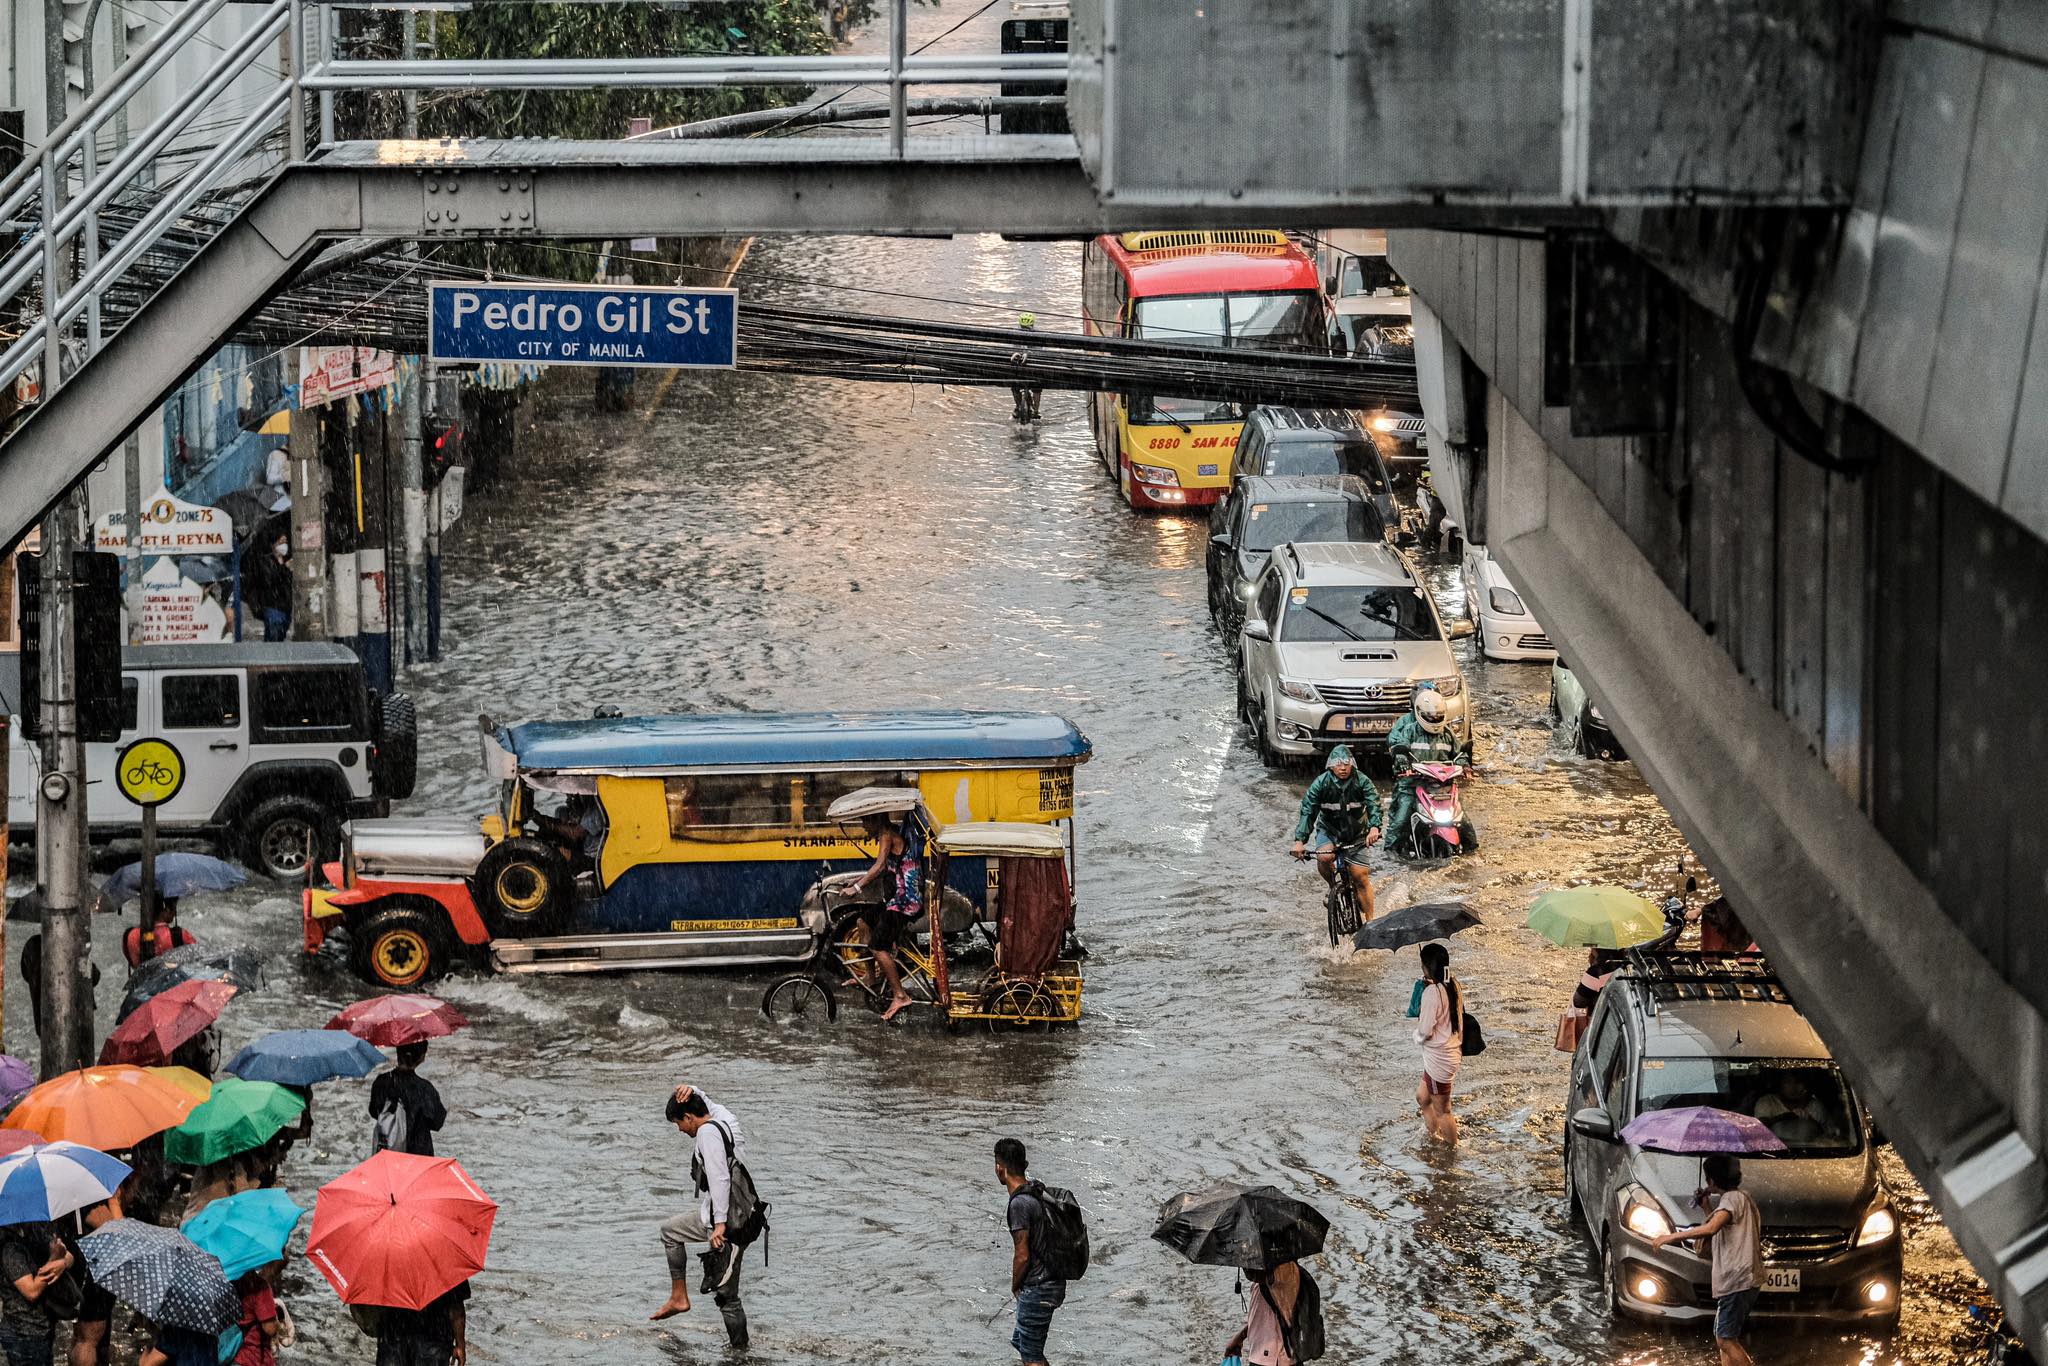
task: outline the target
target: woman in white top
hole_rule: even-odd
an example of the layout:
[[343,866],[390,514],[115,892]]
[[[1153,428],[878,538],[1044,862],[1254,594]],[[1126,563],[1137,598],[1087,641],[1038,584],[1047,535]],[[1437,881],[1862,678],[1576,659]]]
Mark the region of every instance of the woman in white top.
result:
[[1457,1141],[1457,1124],[1450,1107],[1452,1084],[1461,1060],[1463,1007],[1461,988],[1448,973],[1448,952],[1439,942],[1422,945],[1420,957],[1426,982],[1420,1008],[1420,1026],[1414,1035],[1423,1052],[1423,1077],[1416,1093],[1427,1137],[1450,1143]]

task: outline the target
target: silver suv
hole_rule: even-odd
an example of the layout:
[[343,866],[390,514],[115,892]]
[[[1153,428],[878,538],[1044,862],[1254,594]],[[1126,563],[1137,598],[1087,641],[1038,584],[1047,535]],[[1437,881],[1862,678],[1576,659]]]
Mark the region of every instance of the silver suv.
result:
[[1448,640],[1471,633],[1471,623],[1459,621],[1447,632],[1432,600],[1401,553],[1380,543],[1289,543],[1272,550],[1241,628],[1238,707],[1264,763],[1275,765],[1343,743],[1380,743],[1410,707],[1417,687],[1433,686],[1445,699],[1448,720],[1462,742],[1470,743],[1471,725],[1464,682]]
[[1756,1312],[1764,1317],[1890,1329],[1897,1321],[1902,1254],[1897,1215],[1879,1176],[1871,1127],[1847,1080],[1770,969],[1761,962],[1697,954],[1636,952],[1602,990],[1573,1061],[1564,1154],[1568,1200],[1601,1257],[1604,1295],[1612,1312],[1641,1319],[1695,1323],[1713,1318],[1709,1262],[1680,1243],[1654,1250],[1648,1239],[1708,1217],[1695,1200],[1700,1184],[1700,1158],[1648,1152],[1618,1138],[1625,1125],[1646,1111],[1684,1106],[1710,1106],[1760,1118],[1787,1146],[1786,1152],[1744,1159],[1742,1189],[1756,1200],[1763,1222],[1762,1294]]

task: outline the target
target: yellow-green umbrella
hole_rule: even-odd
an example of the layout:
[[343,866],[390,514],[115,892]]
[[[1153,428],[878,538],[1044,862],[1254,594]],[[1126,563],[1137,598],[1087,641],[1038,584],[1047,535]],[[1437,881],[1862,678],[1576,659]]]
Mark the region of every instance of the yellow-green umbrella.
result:
[[1555,944],[1566,947],[1623,948],[1659,937],[1666,929],[1661,912],[1647,899],[1619,887],[1583,886],[1553,890],[1538,897],[1532,905],[1526,922],[1530,928]]

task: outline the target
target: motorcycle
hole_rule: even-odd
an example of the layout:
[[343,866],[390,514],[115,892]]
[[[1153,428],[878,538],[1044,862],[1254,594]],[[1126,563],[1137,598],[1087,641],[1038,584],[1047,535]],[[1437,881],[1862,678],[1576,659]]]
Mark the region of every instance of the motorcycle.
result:
[[1415,804],[1407,835],[1407,850],[1413,858],[1441,858],[1474,851],[1477,836],[1463,813],[1459,781],[1469,770],[1459,763],[1416,762],[1412,771],[1416,779]]

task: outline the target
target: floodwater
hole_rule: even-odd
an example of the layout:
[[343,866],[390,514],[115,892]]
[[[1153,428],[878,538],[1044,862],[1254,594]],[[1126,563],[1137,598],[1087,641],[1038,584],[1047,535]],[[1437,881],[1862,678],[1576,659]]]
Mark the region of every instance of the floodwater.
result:
[[[1559,1158],[1566,1066],[1550,1036],[1580,962],[1520,927],[1530,898],[1567,881],[1622,882],[1660,900],[1679,881],[1683,842],[1632,766],[1581,760],[1553,740],[1544,665],[1487,665],[1459,646],[1478,704],[1477,855],[1420,872],[1380,865],[1382,905],[1461,896],[1487,921],[1450,947],[1491,1046],[1458,1079],[1463,1141],[1453,1155],[1425,1149],[1413,1112],[1418,1056],[1405,1016],[1415,957],[1330,950],[1315,877],[1284,853],[1306,772],[1263,770],[1234,722],[1230,665],[1204,610],[1202,520],[1131,515],[1096,461],[1079,396],[1047,394],[1038,427],[1014,426],[1007,394],[718,374],[665,381],[645,374],[631,416],[593,417],[584,383],[562,384],[525,442],[516,480],[474,495],[448,553],[446,659],[409,676],[424,727],[421,790],[398,814],[480,812],[492,795],[478,768],[474,716],[575,717],[607,702],[631,712],[929,705],[1057,710],[1088,732],[1095,757],[1080,773],[1080,927],[1091,949],[1084,1022],[1067,1032],[992,1037],[846,1012],[833,1027],[789,1033],[760,1018],[760,975],[457,977],[438,988],[475,1021],[427,1060],[452,1114],[439,1140],[502,1205],[470,1310],[475,1361],[668,1363],[721,1360],[724,1336],[710,1304],[660,1327],[645,1320],[667,1289],[655,1226],[687,1201],[687,1144],[660,1115],[669,1088],[688,1079],[737,1112],[774,1218],[770,1265],[750,1254],[746,1292],[761,1363],[905,1363],[1008,1359],[1007,1244],[989,1153],[997,1136],[1024,1138],[1037,1175],[1077,1190],[1090,1215],[1095,1262],[1054,1322],[1050,1354],[1058,1362],[1213,1362],[1243,1311],[1226,1270],[1190,1267],[1146,1237],[1161,1199],[1209,1180],[1270,1181],[1316,1202],[1333,1220],[1321,1281],[1334,1362],[1708,1362],[1705,1331],[1673,1335],[1609,1322],[1589,1253],[1566,1223]],[[982,318],[940,300],[971,298],[1067,327],[1079,292],[1077,246],[957,241],[781,240],[755,244],[739,281],[750,296],[848,309]],[[366,990],[336,961],[300,957],[296,901],[258,885],[186,907],[202,940],[255,942],[274,954],[269,982],[228,1008],[228,1048],[279,1026],[315,1024]],[[1959,1359],[1972,1276],[1895,1161],[1905,1209],[1908,1276],[1899,1338],[1764,1334],[1759,1358],[1820,1363]],[[317,1138],[286,1171],[301,1200],[364,1156],[366,1083],[322,1087]],[[301,1364],[366,1360],[374,1355],[303,1260],[294,1269]],[[122,974],[103,921],[104,1017]],[[1455,572],[1431,572],[1446,618],[1462,610]],[[7,1042],[34,1055],[19,1003]]]

